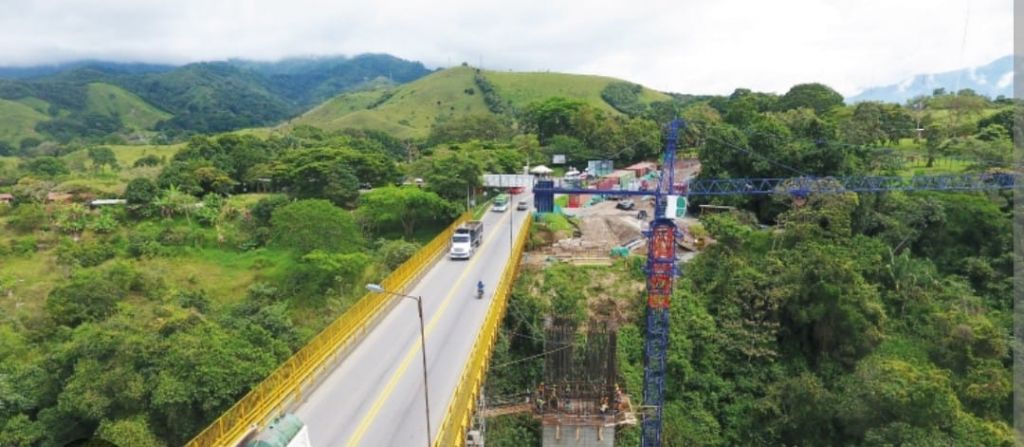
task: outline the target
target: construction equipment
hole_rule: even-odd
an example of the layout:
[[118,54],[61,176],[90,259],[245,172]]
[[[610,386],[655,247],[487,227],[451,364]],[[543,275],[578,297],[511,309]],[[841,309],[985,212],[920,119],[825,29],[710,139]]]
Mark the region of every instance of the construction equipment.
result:
[[571,188],[555,188],[553,180],[538,181],[534,188],[536,210],[541,213],[554,211],[554,194],[580,194],[614,196],[654,196],[655,212],[647,231],[648,256],[646,268],[648,291],[644,356],[644,377],[643,406],[648,409],[643,416],[641,446],[646,447],[661,447],[662,419],[669,324],[668,312],[675,278],[678,273],[675,254],[676,240],[682,237],[674,222],[676,202],[688,196],[763,195],[786,193],[801,199],[812,193],[875,192],[896,191],[965,191],[1011,189],[1019,179],[1017,175],[1005,172],[904,177],[874,177],[870,176],[828,177],[705,179],[690,181],[682,185],[675,185],[675,155],[679,129],[685,124],[680,120],[675,120],[670,125],[661,173],[656,190],[602,190]]

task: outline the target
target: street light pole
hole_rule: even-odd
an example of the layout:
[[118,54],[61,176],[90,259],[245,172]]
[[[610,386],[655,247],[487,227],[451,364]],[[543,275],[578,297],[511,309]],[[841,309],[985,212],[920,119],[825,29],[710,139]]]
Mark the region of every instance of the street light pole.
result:
[[421,296],[414,296],[402,294],[390,291],[377,284],[367,284],[366,288],[372,292],[389,294],[403,298],[414,299],[417,303],[417,307],[420,326],[421,356],[422,362],[426,425],[427,431],[427,446],[432,447],[432,433],[430,419],[429,394],[429,388],[425,342],[425,333],[423,309]]
[[[512,211],[511,210],[512,215],[510,219],[509,227],[509,231],[510,251],[514,245],[513,240],[513,226],[515,218],[515,213],[516,209],[512,207],[512,194],[509,194],[509,207]],[[511,192],[511,189],[508,191]],[[511,255],[511,250],[510,253]]]

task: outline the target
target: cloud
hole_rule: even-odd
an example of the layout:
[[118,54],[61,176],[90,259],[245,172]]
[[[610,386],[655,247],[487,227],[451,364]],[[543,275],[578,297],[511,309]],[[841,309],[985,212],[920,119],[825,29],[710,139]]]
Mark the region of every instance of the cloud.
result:
[[1011,86],[1013,83],[1014,75],[1013,71],[1010,71],[1001,76],[997,83],[997,88],[1005,88]]
[[821,81],[848,95],[873,85],[889,84],[922,72],[936,72],[983,64],[1012,52],[1012,2],[1008,0],[861,0],[785,0],[774,2],[719,0],[600,2],[573,0],[468,1],[436,0],[429,2],[378,0],[374,2],[301,0],[282,2],[250,0],[179,0],[174,2],[145,0],[0,0],[0,65],[26,65],[86,58],[179,63],[235,57],[273,59],[291,56],[386,52],[439,67],[466,62],[500,70],[548,70],[616,76],[664,90],[691,93],[728,93],[739,86],[781,93],[798,82]]

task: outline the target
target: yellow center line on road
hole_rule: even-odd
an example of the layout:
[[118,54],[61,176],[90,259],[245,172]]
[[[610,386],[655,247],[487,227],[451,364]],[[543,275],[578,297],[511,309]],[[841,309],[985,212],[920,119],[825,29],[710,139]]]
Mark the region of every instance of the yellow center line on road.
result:
[[[346,444],[347,447],[353,447],[358,446],[369,427],[374,421],[377,415],[394,390],[400,378],[407,370],[420,348],[419,340],[414,340],[399,366],[390,378],[370,409],[361,421],[353,435]],[[440,307],[431,319],[425,330],[425,334],[429,335],[446,310],[459,287],[478,260],[482,257],[480,253],[474,253],[474,255],[456,281],[448,294],[444,299]],[[496,231],[486,237],[478,252],[484,251],[484,247],[490,245],[499,232]],[[513,214],[508,212],[495,226],[499,228],[503,227],[502,223]]]

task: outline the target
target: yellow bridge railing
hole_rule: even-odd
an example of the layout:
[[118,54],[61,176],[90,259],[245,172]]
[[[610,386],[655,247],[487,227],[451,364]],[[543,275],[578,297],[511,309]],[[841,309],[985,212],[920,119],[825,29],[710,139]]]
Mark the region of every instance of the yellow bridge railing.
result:
[[[187,444],[188,447],[235,446],[248,435],[264,427],[283,412],[290,403],[297,402],[308,387],[315,384],[320,375],[331,365],[334,358],[348,343],[354,340],[371,325],[379,312],[386,307],[388,300],[382,299],[380,294],[369,292],[338,318],[313,338],[303,347]],[[456,227],[471,218],[471,212],[459,217],[447,228],[384,279],[380,283],[386,290],[401,291],[420,277],[445,250]]]
[[468,361],[465,366],[451,401],[434,440],[434,447],[461,447],[465,445],[467,432],[469,428],[481,386],[482,386],[502,321],[504,317],[512,287],[518,273],[522,256],[532,221],[529,217],[520,230],[514,244],[510,259],[503,272],[499,283],[495,291],[494,302],[489,309]]

